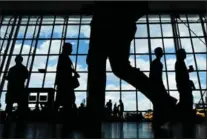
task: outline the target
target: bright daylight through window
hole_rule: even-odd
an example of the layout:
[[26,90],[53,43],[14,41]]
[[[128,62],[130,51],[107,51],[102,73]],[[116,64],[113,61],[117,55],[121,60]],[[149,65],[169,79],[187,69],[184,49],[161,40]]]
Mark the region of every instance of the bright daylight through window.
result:
[[[54,88],[54,84],[56,73],[56,69],[58,57],[61,51],[61,47],[64,40],[73,44],[73,51],[71,57],[72,61],[80,76],[80,86],[75,90],[77,107],[82,101],[87,98],[87,70],[86,57],[88,52],[90,33],[90,25],[91,17],[79,16],[67,16],[64,18],[60,16],[30,16],[16,17],[4,16],[0,21],[0,70],[2,71],[0,74],[0,87],[2,108],[5,109],[5,96],[7,89],[7,81],[3,78],[11,67],[15,64],[14,60],[16,55],[21,54],[24,58],[23,63],[32,74],[27,82],[28,87],[34,88],[47,87]],[[137,32],[131,44],[130,61],[132,66],[139,68],[149,77],[150,62],[155,58],[154,51],[155,47],[163,47],[164,55],[162,59],[163,67],[163,82],[169,94],[179,99],[178,91],[176,87],[174,66],[176,59],[175,53],[178,46],[185,49],[187,53],[186,66],[193,65],[196,72],[190,73],[190,79],[194,82],[196,89],[193,93],[194,97],[194,103],[199,103],[200,100],[206,96],[207,62],[207,52],[205,35],[206,33],[206,20],[203,16],[197,15],[180,15],[180,18],[175,18],[169,15],[146,15],[137,21]],[[122,99],[125,106],[125,111],[146,111],[153,108],[151,102],[141,93],[133,87],[117,77],[112,73],[109,62],[107,60],[107,68],[106,103],[110,98],[113,103],[118,103],[119,99]],[[46,73],[39,73],[37,69],[46,69]],[[105,36],[104,41],[107,41],[107,36]]]

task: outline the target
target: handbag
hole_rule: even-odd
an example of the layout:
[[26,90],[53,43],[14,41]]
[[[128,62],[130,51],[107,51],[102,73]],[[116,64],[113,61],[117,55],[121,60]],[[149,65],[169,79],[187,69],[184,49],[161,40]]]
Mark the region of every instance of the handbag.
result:
[[[71,85],[72,83],[72,88],[75,89],[80,86],[80,84],[78,80],[78,78],[75,74],[73,77],[72,75],[72,80]],[[73,64],[72,63],[72,67],[74,70],[75,71]]]

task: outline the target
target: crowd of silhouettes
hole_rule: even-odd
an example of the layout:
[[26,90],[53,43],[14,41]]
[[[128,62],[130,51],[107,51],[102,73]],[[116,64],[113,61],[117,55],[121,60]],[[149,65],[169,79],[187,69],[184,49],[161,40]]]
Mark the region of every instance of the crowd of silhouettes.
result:
[[124,111],[124,105],[122,101],[123,100],[119,100],[119,104],[118,107],[116,103],[115,102],[113,109],[112,106],[113,106],[112,101],[110,98],[109,100],[106,104],[105,111],[106,120],[111,119],[113,116],[113,119],[118,119],[122,120],[124,119],[123,115]]
[[[56,113],[60,110],[60,106],[62,106],[61,110],[64,116],[63,119],[67,120],[69,116],[68,113],[69,112],[79,113],[79,117],[83,116],[86,112],[86,108],[82,102],[78,111],[75,102],[75,95],[73,86],[71,85],[73,81],[73,77],[79,78],[80,77],[73,67],[73,63],[69,57],[72,51],[72,45],[69,43],[64,43],[63,50],[59,57],[57,68],[57,73],[55,83],[57,91],[56,99],[54,104]],[[29,73],[26,67],[22,63],[23,59],[21,55],[17,55],[15,59],[16,65],[11,67],[6,78],[8,81],[8,90],[6,96],[6,111],[8,115],[12,112],[14,103],[17,103],[18,107],[17,113],[20,115],[28,110],[27,103],[28,99],[28,95],[25,91],[25,82],[29,77]],[[193,108],[193,98],[192,91],[195,87],[193,81],[189,79],[189,72],[193,72],[194,70],[192,66],[193,65],[189,66],[189,70],[187,70],[186,66],[184,61],[186,57],[185,49],[179,49],[176,54],[177,54],[177,60],[175,64],[176,80],[178,91],[180,95],[180,100],[177,108],[179,112],[186,113],[192,116]],[[150,71],[149,78],[153,85],[153,88],[160,92],[167,92],[163,83],[162,76],[163,64],[161,63],[161,59],[163,55],[163,51],[161,47],[158,47],[154,50],[156,57],[150,65]],[[106,118],[110,118],[111,116],[119,118],[119,119],[123,119],[124,105],[122,101],[123,100],[119,100],[119,106],[115,102],[114,106],[111,99],[106,103],[105,112]],[[42,112],[47,113],[47,105],[41,105]],[[37,104],[34,112],[40,112],[39,107]],[[172,102],[173,100],[175,104],[178,101],[172,97]],[[154,113],[155,117],[157,113]],[[168,95],[163,93],[163,95]]]
[[[101,131],[101,123],[103,116],[102,116],[105,109],[108,116],[114,115],[123,119],[124,104],[120,99],[118,107],[115,103],[112,111],[112,102],[109,101],[104,109],[105,103],[106,71],[106,61],[108,57],[113,72],[116,76],[132,85],[147,97],[152,102],[154,111],[153,116],[153,129],[157,129],[174,118],[175,110],[192,115],[193,103],[192,89],[196,89],[193,83],[189,78],[189,72],[193,71],[192,65],[188,71],[184,61],[186,57],[184,49],[177,50],[177,60],[175,66],[177,88],[180,95],[180,100],[177,106],[177,99],[169,95],[166,90],[162,80],[162,71],[163,67],[161,60],[163,53],[162,48],[156,48],[155,51],[156,59],[150,64],[150,75],[149,79],[140,69],[131,66],[129,61],[130,47],[131,42],[135,35],[137,27],[136,22],[139,18],[143,16],[144,12],[137,12],[138,6],[142,9],[147,9],[148,4],[144,2],[137,4],[129,3],[128,5],[115,3],[97,4],[91,23],[91,30],[88,54],[86,61],[88,65],[88,87],[87,110],[82,103],[78,111],[75,103],[76,99],[74,90],[78,85],[74,82],[80,77],[74,68],[70,56],[72,52],[72,44],[68,43],[64,43],[61,54],[59,55],[57,67],[57,71],[55,83],[55,88],[57,92],[55,103],[54,117],[58,116],[59,111],[61,111],[66,129],[67,129],[74,124],[74,120],[68,117],[78,115],[83,116],[83,113],[88,113],[84,116],[89,117],[85,125],[88,125],[88,133],[93,135],[89,137],[100,137]],[[9,116],[12,111],[12,107],[14,103],[18,104],[19,117],[25,117],[25,113],[28,109],[27,105],[28,95],[25,91],[25,82],[30,76],[30,75],[27,69],[22,63],[23,59],[21,55],[18,55],[15,60],[17,64],[9,70],[7,78],[8,82],[6,98],[6,111]],[[187,123],[191,122],[192,116],[188,116],[188,118],[181,118],[181,122]],[[125,19],[123,21],[123,15],[125,15]],[[107,36],[107,41],[105,41],[105,36]],[[65,133],[69,131],[68,130],[63,132]]]

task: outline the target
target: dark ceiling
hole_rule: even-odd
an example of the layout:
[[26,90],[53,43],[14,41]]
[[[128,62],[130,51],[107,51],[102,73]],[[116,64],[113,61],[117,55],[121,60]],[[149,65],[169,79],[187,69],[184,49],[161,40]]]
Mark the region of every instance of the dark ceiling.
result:
[[[61,15],[66,14],[80,14],[80,13],[88,15],[92,14],[94,9],[94,5],[95,5],[93,1],[41,1],[20,1],[22,2],[16,1],[1,1],[0,4],[0,12],[6,14],[30,14],[37,15],[42,14],[46,15],[53,14]],[[149,13],[177,13],[206,13],[206,9],[207,5],[205,1],[164,1],[157,1],[159,2],[154,1],[150,1],[148,7],[149,5]]]

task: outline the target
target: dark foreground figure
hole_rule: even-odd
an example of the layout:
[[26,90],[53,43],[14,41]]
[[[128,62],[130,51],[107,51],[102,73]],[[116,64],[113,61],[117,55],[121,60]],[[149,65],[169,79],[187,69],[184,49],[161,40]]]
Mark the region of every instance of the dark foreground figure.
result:
[[[193,98],[192,89],[195,88],[193,83],[190,79],[189,74],[189,72],[193,72],[194,70],[192,66],[188,69],[187,68],[184,60],[186,59],[186,53],[184,49],[179,49],[177,52],[177,60],[175,64],[176,78],[177,88],[179,93],[180,99],[180,101],[178,105],[178,111],[177,111],[181,116],[179,117],[179,121],[181,121],[183,129],[183,137],[186,138],[190,138],[194,135],[195,127],[195,123],[193,122],[195,118],[195,113],[193,110]],[[190,133],[192,134],[189,134]]]
[[14,102],[15,103],[17,103],[18,107],[18,116],[28,117],[26,116],[26,112],[28,107],[27,103],[28,95],[26,91],[25,90],[25,82],[29,75],[27,68],[22,64],[23,60],[23,58],[21,55],[17,55],[15,59],[16,65],[10,68],[10,69],[7,76],[8,84],[7,88],[8,90],[6,96],[6,113],[10,116],[12,112]]
[[155,87],[154,89],[149,79],[142,71],[131,66],[129,60],[130,44],[135,34],[136,30],[136,21],[140,18],[145,15],[148,6],[146,2],[142,2],[136,3],[133,2],[127,3],[106,2],[97,4],[96,9],[91,24],[91,33],[88,56],[87,58],[88,70],[88,92],[89,90],[88,99],[88,103],[87,101],[89,116],[87,117],[93,117],[89,114],[99,118],[88,120],[91,122],[87,125],[91,125],[91,130],[86,133],[90,133],[90,137],[101,137],[101,122],[104,109],[105,97],[106,75],[106,62],[107,58],[109,59],[113,73],[120,78],[124,80],[133,86],[140,91],[153,103],[154,107],[154,113],[157,115],[154,118],[153,127],[159,127],[167,121],[169,121],[175,106],[176,100],[171,98],[163,89],[163,92],[157,91]]

